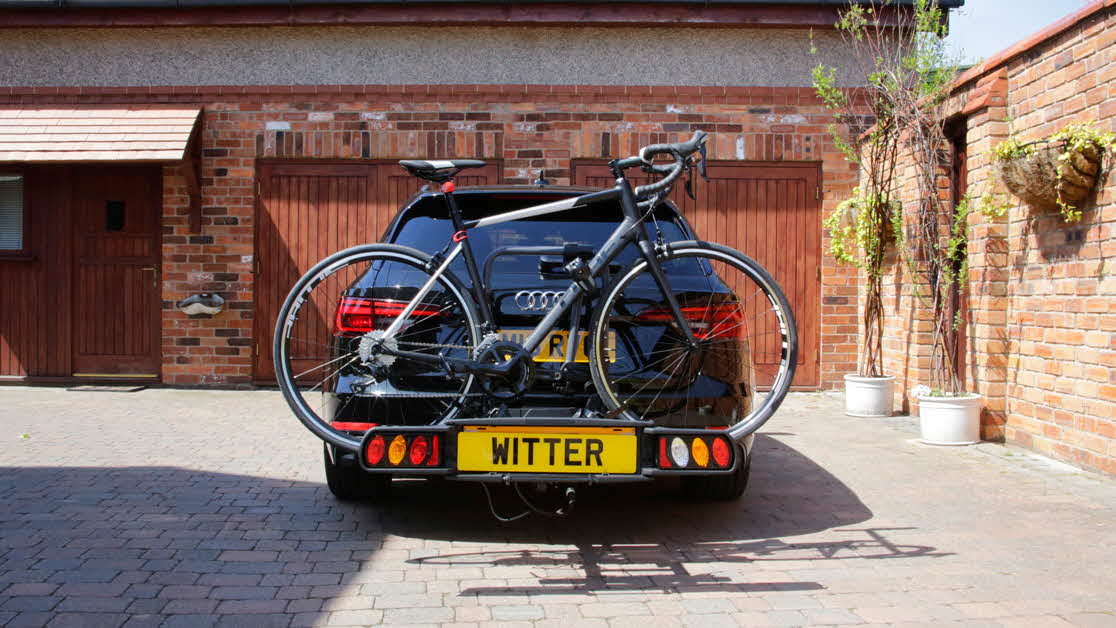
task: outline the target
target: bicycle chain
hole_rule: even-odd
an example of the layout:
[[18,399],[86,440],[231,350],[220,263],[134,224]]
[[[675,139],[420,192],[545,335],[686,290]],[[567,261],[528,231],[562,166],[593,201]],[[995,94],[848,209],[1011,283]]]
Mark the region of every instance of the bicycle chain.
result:
[[[436,398],[450,398],[473,397],[485,396],[486,393],[413,393],[397,392],[399,393],[392,393],[366,396],[381,398],[419,398],[423,399]],[[473,347],[462,345],[443,344],[435,343],[427,343],[405,340],[398,343],[422,347],[459,349],[472,352]]]

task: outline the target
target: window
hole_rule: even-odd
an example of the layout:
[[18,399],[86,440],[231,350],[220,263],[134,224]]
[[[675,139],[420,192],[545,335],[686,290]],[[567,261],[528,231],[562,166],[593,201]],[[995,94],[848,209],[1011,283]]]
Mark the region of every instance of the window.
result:
[[24,251],[26,244],[25,239],[24,180],[23,175],[12,175],[0,174],[0,255],[7,253],[18,253]]

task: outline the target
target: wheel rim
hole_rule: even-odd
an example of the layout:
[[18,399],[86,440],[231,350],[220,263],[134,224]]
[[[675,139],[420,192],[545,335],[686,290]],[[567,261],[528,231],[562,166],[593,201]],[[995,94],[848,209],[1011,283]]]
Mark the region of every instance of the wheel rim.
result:
[[753,432],[774,413],[790,386],[797,352],[793,318],[783,294],[768,275],[734,254],[713,249],[673,250],[668,259],[660,261],[695,336],[696,349],[687,348],[662,295],[643,262],[631,267],[618,281],[604,304],[593,329],[593,366],[598,377],[598,390],[606,405],[621,416],[635,420],[650,420],[663,426],[725,429],[738,440]]
[[294,413],[313,433],[336,446],[355,451],[360,443],[359,433],[366,424],[418,424],[445,420],[459,413],[474,384],[473,376],[452,377],[441,363],[383,354],[374,348],[381,345],[433,356],[470,357],[477,343],[475,314],[461,286],[445,277],[439,279],[390,341],[381,335],[429,276],[422,260],[398,252],[372,251],[344,256],[315,268],[296,285],[276,324],[275,363],[277,380]]

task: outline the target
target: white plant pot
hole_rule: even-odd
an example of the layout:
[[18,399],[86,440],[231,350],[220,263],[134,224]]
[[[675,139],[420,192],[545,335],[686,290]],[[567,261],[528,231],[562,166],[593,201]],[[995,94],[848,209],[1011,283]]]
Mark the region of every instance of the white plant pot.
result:
[[970,445],[980,441],[980,419],[983,397],[976,394],[963,396],[918,396],[920,420],[921,438],[922,443],[937,445]]
[[853,375],[844,375],[846,415],[857,417],[885,417],[893,415],[893,390],[895,378],[891,376],[879,377],[865,377]]

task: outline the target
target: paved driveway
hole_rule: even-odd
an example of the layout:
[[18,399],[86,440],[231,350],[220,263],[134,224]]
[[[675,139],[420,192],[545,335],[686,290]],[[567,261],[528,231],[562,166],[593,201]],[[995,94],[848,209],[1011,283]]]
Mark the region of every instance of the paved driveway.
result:
[[[914,444],[909,419],[869,420],[843,417],[837,397],[796,394],[762,437],[744,502],[691,504],[666,488],[618,487],[582,494],[578,509],[567,520],[533,519],[507,525],[494,522],[476,485],[406,483],[384,504],[339,504],[323,485],[320,444],[290,417],[277,393],[153,390],[133,394],[70,392],[59,389],[0,388],[0,626],[273,626],[405,624],[604,626],[874,624],[1049,626],[1116,626],[1116,483],[1001,447],[935,448]],[[516,504],[502,494],[496,506],[512,515]]]

